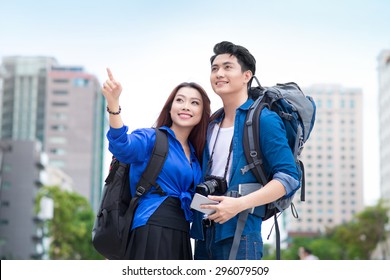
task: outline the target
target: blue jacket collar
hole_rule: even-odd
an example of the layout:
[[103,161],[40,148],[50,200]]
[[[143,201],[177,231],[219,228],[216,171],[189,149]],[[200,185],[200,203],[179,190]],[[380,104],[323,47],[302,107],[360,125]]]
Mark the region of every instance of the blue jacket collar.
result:
[[[239,110],[247,111],[254,102],[252,99],[248,98],[246,102],[241,105],[238,109]],[[221,112],[219,116],[214,120],[211,123],[213,124],[221,122],[224,116],[224,112],[223,108],[224,107],[220,108]],[[218,111],[217,109],[216,113]]]
[[[159,127],[159,130],[165,131],[170,135],[176,140],[177,140],[177,139],[173,130],[166,126],[163,126]],[[191,142],[188,139],[188,141],[190,148],[192,154],[195,155],[195,150]]]

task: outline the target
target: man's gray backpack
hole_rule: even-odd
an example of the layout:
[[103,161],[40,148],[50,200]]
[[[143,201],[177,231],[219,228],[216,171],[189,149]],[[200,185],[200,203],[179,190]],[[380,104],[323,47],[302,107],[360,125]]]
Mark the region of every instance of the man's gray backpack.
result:
[[[267,107],[278,114],[284,123],[289,145],[292,151],[300,177],[301,195],[301,201],[305,201],[305,181],[304,166],[299,158],[305,143],[309,137],[314,125],[316,112],[316,106],[313,99],[303,93],[297,84],[293,83],[280,84],[270,87],[262,87],[256,77],[253,77],[259,85],[256,87],[249,87],[248,92],[250,97],[255,100],[248,112],[244,132],[244,150],[248,164],[240,169],[243,174],[251,170],[256,178],[258,183],[262,186],[266,185],[271,179],[267,177],[263,165],[263,155],[261,151],[259,142],[261,130],[259,121],[261,112],[263,108]],[[292,202],[295,193],[287,197],[283,197],[278,200],[266,205],[265,215],[262,217],[263,222],[273,216],[275,221],[276,241],[276,249],[277,259],[280,259],[280,235],[277,220],[277,214],[290,207],[295,217],[298,217]],[[235,259],[240,237],[244,227],[248,211],[240,213],[235,236],[230,256],[231,259]]]

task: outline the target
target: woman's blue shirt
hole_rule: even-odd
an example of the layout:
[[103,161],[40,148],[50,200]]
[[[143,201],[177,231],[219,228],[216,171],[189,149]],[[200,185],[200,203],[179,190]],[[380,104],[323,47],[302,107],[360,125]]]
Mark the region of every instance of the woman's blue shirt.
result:
[[[153,192],[154,188],[149,192],[141,197],[135,213],[133,222],[132,229],[146,224],[149,218],[167,197],[170,196],[179,198],[187,221],[192,222],[192,213],[190,209],[190,204],[195,190],[195,186],[200,183],[202,175],[201,168],[196,156],[193,146],[190,144],[191,155],[189,162],[180,143],[176,138],[175,133],[169,128],[164,126],[159,129],[166,131],[168,136],[169,152],[163,168],[156,181],[166,194],[166,197]],[[119,161],[130,164],[130,191],[133,196],[135,193],[135,187],[147,165],[151,155],[156,136],[153,128],[138,129],[129,134],[127,125],[118,129],[110,128],[106,135],[109,142],[109,150]]]

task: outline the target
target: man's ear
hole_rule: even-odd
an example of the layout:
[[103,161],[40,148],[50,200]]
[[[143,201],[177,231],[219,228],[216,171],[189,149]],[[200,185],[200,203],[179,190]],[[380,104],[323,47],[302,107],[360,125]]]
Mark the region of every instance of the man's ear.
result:
[[252,70],[248,70],[244,72],[245,80],[246,83],[248,83],[251,79],[253,76],[252,72],[250,71]]

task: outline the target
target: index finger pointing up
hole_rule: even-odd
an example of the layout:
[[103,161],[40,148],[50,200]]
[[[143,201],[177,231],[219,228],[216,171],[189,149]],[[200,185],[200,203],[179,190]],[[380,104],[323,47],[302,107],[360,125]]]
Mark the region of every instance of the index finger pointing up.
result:
[[112,73],[110,69],[111,68],[106,68],[108,76],[111,81],[114,81],[114,78]]

